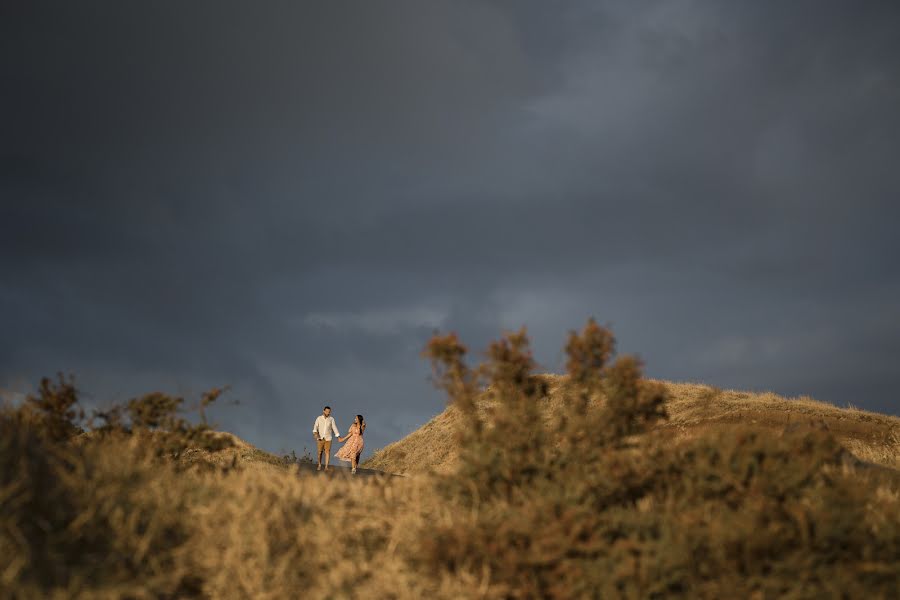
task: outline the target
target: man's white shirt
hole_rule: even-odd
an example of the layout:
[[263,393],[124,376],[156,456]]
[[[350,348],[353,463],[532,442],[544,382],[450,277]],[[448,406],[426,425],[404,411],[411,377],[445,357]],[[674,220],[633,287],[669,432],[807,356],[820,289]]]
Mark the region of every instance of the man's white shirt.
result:
[[313,433],[316,433],[320,439],[328,440],[332,440],[332,431],[335,436],[340,437],[340,434],[336,426],[334,418],[332,416],[326,417],[323,415],[319,415],[315,422],[313,429]]

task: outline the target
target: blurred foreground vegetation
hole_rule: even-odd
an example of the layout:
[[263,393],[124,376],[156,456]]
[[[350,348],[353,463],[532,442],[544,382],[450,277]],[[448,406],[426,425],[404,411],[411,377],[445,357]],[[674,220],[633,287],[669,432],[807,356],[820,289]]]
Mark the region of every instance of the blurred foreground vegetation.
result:
[[[71,379],[47,380],[21,405],[0,410],[0,596],[14,598],[279,598],[327,596],[337,598],[900,598],[900,483],[894,470],[870,468],[859,462],[824,428],[796,427],[780,432],[748,425],[682,439],[656,424],[667,420],[667,388],[643,378],[638,359],[616,355],[612,333],[591,321],[567,342],[567,406],[548,427],[539,405],[547,394],[546,380],[537,376],[524,330],[491,344],[484,365],[468,366],[466,349],[454,335],[434,337],[424,352],[434,367],[435,380],[461,414],[455,434],[460,459],[448,474],[347,480],[308,476],[281,460],[216,460],[239,442],[206,426],[203,411],[222,391],[214,389],[201,398],[199,425],[179,417],[182,400],[154,393],[86,419]],[[480,410],[476,400],[486,394],[492,398],[490,411]]]

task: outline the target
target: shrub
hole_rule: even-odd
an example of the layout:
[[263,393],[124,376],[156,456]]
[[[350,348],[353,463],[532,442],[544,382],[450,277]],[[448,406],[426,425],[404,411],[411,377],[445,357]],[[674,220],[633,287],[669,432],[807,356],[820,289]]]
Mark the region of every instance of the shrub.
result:
[[[749,428],[680,441],[650,428],[665,417],[666,389],[642,378],[640,361],[625,355],[613,361],[615,341],[609,332],[590,320],[580,334],[571,333],[566,349],[571,412],[547,430],[536,409],[542,397],[523,330],[491,345],[486,365],[472,371],[464,364],[465,350],[453,336],[435,338],[426,350],[439,384],[465,412],[458,435],[463,444],[459,472],[437,484],[442,506],[460,507],[417,545],[409,560],[436,581],[449,577],[482,578],[489,597],[746,597],[841,595],[865,592],[870,597],[893,597],[900,579],[900,523],[886,516],[899,507],[896,491],[877,487],[867,476],[847,466],[846,452],[827,431],[800,431],[779,435]],[[484,375],[494,406],[486,423],[478,420],[474,374]]]
[[[155,392],[93,416],[103,424],[84,432],[85,417],[73,379],[59,376],[57,382],[42,378],[36,395],[29,395],[21,407],[0,409],[0,576],[6,583],[16,581],[22,597],[43,597],[55,590],[74,597],[91,589],[97,581],[117,595],[153,596],[189,593],[195,577],[178,553],[190,535],[191,525],[184,518],[185,509],[202,490],[175,474],[181,465],[173,460],[186,448],[220,449],[231,442],[214,435],[206,424],[193,425],[175,414],[183,400]],[[216,398],[209,393],[204,396],[205,406]]]

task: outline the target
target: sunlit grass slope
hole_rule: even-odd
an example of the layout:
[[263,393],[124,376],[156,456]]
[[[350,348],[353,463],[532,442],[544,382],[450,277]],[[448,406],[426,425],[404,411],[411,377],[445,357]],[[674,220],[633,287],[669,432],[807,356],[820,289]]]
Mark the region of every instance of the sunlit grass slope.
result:
[[[754,425],[780,432],[788,428],[812,426],[827,429],[860,460],[894,468],[900,468],[900,418],[851,408],[842,408],[807,397],[787,398],[771,393],[756,393],[732,390],[723,390],[703,384],[662,382],[669,392],[668,408],[669,420],[657,428],[675,431],[679,439],[699,435],[719,429],[727,430],[740,425]],[[454,429],[461,418],[459,411],[452,405],[414,432],[376,452],[362,464],[366,467],[394,473],[409,474],[431,471],[448,472],[455,464],[458,454],[454,438]],[[549,394],[540,400],[543,416],[550,432],[554,421],[567,407],[564,375],[541,375],[549,385]],[[486,416],[490,402],[482,397],[478,405]]]

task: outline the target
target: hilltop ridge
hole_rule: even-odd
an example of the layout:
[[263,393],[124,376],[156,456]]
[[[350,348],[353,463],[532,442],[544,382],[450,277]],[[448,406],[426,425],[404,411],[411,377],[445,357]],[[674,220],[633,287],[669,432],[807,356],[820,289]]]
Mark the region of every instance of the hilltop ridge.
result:
[[[736,390],[724,390],[704,384],[661,381],[669,391],[668,421],[657,428],[671,431],[678,438],[687,438],[712,429],[721,429],[748,424],[779,431],[789,427],[814,425],[830,430],[846,449],[862,461],[892,468],[900,468],[900,417],[860,410],[852,407],[843,408],[805,396],[788,398],[772,393],[758,393]],[[365,467],[400,474],[412,474],[424,472],[447,472],[456,462],[455,427],[462,415],[451,405],[418,429],[401,439],[380,449],[361,464]],[[548,425],[554,415],[566,408],[565,375],[544,374],[538,376],[548,384],[549,394],[542,399],[545,421]],[[490,402],[482,397],[478,409],[487,413],[490,409]]]

